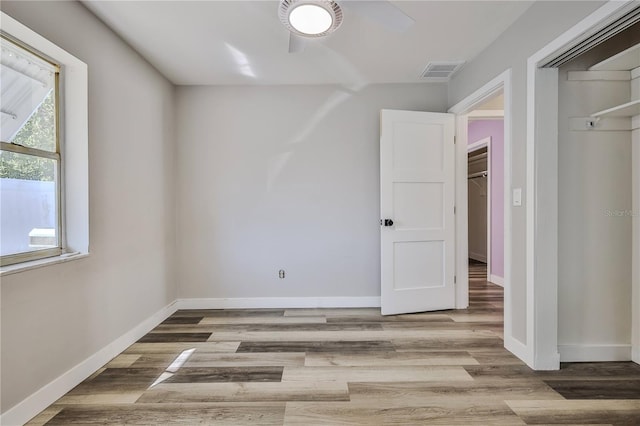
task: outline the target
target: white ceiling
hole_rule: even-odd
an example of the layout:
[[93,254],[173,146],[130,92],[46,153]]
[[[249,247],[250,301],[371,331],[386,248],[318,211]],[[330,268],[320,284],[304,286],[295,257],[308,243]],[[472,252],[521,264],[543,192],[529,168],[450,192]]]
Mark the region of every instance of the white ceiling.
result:
[[532,5],[531,1],[392,1],[395,5],[416,21],[405,33],[398,33],[345,7],[343,25],[330,37],[308,43],[304,52],[288,54],[288,32],[277,18],[278,1],[109,1],[83,0],[84,4],[176,85],[287,84],[339,84],[357,86],[373,83],[420,82],[420,75],[429,61],[472,60]]

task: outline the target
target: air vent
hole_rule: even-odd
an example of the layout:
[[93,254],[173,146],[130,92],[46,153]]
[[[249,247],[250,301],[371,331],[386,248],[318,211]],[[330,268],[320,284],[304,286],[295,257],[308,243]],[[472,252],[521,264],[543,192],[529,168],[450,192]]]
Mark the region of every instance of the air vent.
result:
[[456,62],[430,62],[425,69],[421,75],[421,78],[426,79],[438,81],[448,81],[453,74],[464,64],[464,61],[458,61]]

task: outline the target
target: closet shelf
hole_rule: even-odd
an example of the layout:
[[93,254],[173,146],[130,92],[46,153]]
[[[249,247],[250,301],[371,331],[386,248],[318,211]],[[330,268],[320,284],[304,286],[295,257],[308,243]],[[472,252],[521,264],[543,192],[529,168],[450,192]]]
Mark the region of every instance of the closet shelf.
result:
[[640,115],[640,100],[635,100],[630,102],[597,112],[592,114],[592,117],[631,117],[636,115]]
[[590,71],[628,71],[640,67],[640,43],[619,53],[596,64],[589,68]]

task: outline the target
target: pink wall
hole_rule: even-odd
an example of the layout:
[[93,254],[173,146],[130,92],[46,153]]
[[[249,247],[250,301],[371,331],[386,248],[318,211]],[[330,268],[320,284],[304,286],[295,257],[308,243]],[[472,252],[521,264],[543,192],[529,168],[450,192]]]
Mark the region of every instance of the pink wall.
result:
[[468,139],[469,145],[487,137],[491,137],[491,163],[489,166],[489,173],[491,177],[491,260],[491,274],[500,277],[504,277],[504,127],[503,120],[475,120],[469,122],[468,131]]

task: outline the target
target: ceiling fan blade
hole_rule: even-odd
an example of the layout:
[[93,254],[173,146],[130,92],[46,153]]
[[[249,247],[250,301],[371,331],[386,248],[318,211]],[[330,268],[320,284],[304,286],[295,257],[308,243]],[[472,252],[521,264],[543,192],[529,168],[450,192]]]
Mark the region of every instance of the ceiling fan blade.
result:
[[289,53],[298,53],[304,51],[306,40],[303,38],[294,34],[295,33],[290,33],[289,44]]
[[344,5],[362,16],[379,23],[384,26],[393,31],[399,32],[403,32],[409,29],[415,22],[412,18],[407,15],[400,9],[388,1],[366,1],[355,0],[339,2]]

